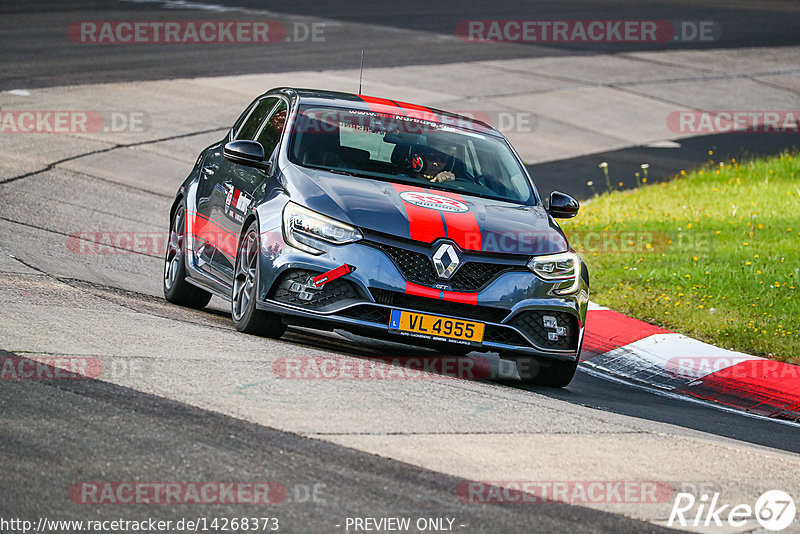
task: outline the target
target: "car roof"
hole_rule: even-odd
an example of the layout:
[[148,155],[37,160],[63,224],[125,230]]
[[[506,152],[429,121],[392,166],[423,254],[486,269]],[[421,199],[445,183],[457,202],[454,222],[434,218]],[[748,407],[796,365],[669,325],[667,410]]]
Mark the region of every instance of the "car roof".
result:
[[422,120],[429,120],[499,137],[503,137],[501,133],[485,122],[469,117],[430,107],[378,97],[333,91],[302,88],[279,87],[270,90],[262,96],[271,94],[280,93],[302,104],[328,106],[404,116]]

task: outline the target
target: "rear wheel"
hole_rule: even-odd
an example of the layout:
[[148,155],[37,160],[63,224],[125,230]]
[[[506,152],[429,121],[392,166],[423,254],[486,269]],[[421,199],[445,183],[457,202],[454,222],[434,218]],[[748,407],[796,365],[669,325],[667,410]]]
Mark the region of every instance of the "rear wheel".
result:
[[234,272],[233,292],[231,301],[232,317],[237,330],[245,333],[272,338],[279,338],[284,332],[286,327],[279,315],[256,309],[256,304],[260,275],[259,271],[260,251],[260,245],[258,225],[257,221],[253,221],[248,227],[239,245]]
[[165,256],[163,284],[163,289],[166,300],[173,303],[195,309],[200,309],[206,306],[212,297],[210,293],[191,284],[186,281],[185,254],[185,222],[186,212],[182,203],[176,210],[171,222],[169,239]]
[[522,382],[527,384],[544,386],[558,388],[566,387],[572,380],[577,369],[578,360],[572,361],[558,360],[546,358],[539,358],[531,356],[521,356],[510,354],[501,354],[502,358],[516,361],[518,373]]

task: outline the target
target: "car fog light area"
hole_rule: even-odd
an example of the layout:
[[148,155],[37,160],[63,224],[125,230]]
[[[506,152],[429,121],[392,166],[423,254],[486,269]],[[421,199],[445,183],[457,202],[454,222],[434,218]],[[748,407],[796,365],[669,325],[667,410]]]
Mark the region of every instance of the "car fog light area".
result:
[[363,236],[358,229],[293,203],[289,202],[284,209],[283,216],[283,231],[285,240],[289,245],[309,253],[317,255],[324,253],[319,247],[320,241],[335,245],[341,245],[361,240]]

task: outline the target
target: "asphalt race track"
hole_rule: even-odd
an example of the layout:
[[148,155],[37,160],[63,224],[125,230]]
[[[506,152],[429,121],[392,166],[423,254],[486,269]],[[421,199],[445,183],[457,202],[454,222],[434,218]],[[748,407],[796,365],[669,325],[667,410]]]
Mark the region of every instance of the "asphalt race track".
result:
[[[103,82],[337,68],[358,68],[361,49],[366,49],[366,66],[416,65],[491,59],[556,56],[655,49],[732,48],[797,44],[800,5],[790,0],[773,0],[755,3],[745,0],[700,2],[656,0],[583,0],[566,4],[562,2],[513,0],[501,4],[450,0],[434,3],[421,0],[398,2],[384,0],[354,4],[347,2],[272,2],[228,0],[193,2],[189,6],[212,6],[202,10],[182,10],[177,0],[79,1],[38,0],[0,6],[0,40],[4,66],[0,89]],[[250,45],[209,44],[152,47],[102,46],[63,42],[63,25],[83,20],[203,20],[211,13],[215,20],[235,20],[253,17],[279,20],[287,25],[325,20],[326,46],[309,49],[303,42],[283,42],[278,53],[270,49],[259,50]],[[680,21],[713,21],[725,28],[716,42],[637,44],[601,43],[581,44],[559,43],[498,44],[465,48],[454,33],[460,20],[510,19],[636,19]],[[420,80],[421,85],[435,85],[445,81],[436,78]]]
[[[223,135],[231,110],[245,105],[248,98],[223,90],[226,80],[163,93],[146,84],[168,79],[356,68],[362,47],[374,67],[618,53],[615,43],[597,47],[506,43],[468,49],[452,35],[459,20],[519,18],[636,18],[719,21],[725,29],[720,42],[691,45],[689,49],[800,45],[800,4],[789,1],[666,2],[656,1],[507,2],[504,6],[444,2],[292,3],[222,0],[218,2],[98,1],[34,2],[0,5],[1,91],[42,89],[53,102],[92,98],[81,85],[122,109],[134,109],[132,102],[114,101],[115,89],[95,84],[124,83],[156,108],[184,100],[167,127],[115,139],[0,134],[0,277],[0,358],[86,358],[101,362],[105,372],[95,380],[0,380],[0,519],[63,519],[277,517],[283,532],[345,532],[347,517],[452,518],[457,532],[659,532],[668,519],[671,502],[580,502],[576,504],[477,504],[460,501],[455,488],[469,480],[594,481],[662,481],[677,489],[718,491],[730,502],[752,502],[766,490],[797,491],[800,466],[799,426],[731,412],[581,371],[566,390],[524,387],[513,380],[281,380],[274,367],[279,358],[357,358],[427,354],[417,349],[294,328],[277,342],[236,333],[228,314],[228,304],[216,298],[201,312],[166,304],[161,293],[162,257],[157,247],[132,253],[90,253],[75,242],[75,231],[165,232],[172,195],[201,149]],[[246,45],[93,46],[64,42],[65,26],[77,20],[235,20],[260,14],[287,22],[326,21],[325,47],[290,42],[258,51]],[[286,499],[268,508],[246,504],[114,505],[81,504],[71,497],[70,487],[86,481],[274,481],[286,487]],[[569,184],[580,199],[588,196],[584,177],[600,158],[635,166],[653,148],[632,147],[532,166],[546,191]],[[703,162],[709,143],[733,153],[771,153],[797,143],[792,135],[690,140],[664,158],[664,176]],[[192,109],[194,98],[220,101],[207,124],[199,124]],[[495,355],[488,356],[494,367],[504,366]]]

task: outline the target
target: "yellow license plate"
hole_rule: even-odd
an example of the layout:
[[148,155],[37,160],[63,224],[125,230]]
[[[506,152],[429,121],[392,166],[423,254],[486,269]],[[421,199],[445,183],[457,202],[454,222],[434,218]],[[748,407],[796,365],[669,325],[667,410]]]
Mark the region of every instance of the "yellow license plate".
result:
[[451,339],[463,340],[480,343],[484,334],[484,324],[475,322],[419,313],[397,310],[391,310],[389,329],[397,331]]

